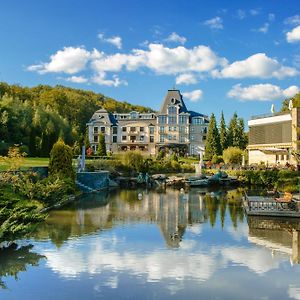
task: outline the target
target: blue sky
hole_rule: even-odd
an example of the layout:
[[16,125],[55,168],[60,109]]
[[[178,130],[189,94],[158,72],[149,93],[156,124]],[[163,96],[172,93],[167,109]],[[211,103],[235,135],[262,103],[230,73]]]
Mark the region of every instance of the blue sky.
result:
[[228,121],[234,111],[247,120],[250,116],[269,112],[272,102],[278,111],[284,98],[293,96],[300,88],[300,18],[299,1],[185,1],[157,1],[117,0],[104,1],[60,0],[28,1],[4,0],[1,2],[0,19],[0,80],[21,85],[32,86],[39,84],[58,84],[100,92],[108,96],[135,104],[146,105],[158,110],[167,90],[175,86],[180,89],[189,109],[210,115],[213,111],[219,117],[222,108]]

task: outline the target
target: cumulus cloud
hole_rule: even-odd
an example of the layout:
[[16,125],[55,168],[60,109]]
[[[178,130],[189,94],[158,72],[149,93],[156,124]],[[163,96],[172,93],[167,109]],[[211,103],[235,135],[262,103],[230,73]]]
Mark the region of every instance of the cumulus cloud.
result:
[[201,99],[203,94],[202,90],[198,89],[196,90],[194,90],[190,92],[186,92],[182,93],[183,96],[193,102],[197,102]]
[[286,38],[288,43],[291,43],[300,42],[300,25],[296,27],[289,32],[286,33]]
[[187,39],[184,37],[179,35],[175,32],[173,32],[164,40],[168,42],[173,42],[183,44],[181,45],[185,44],[185,43]]
[[278,86],[270,84],[261,84],[251,85],[243,88],[241,84],[236,84],[232,88],[227,94],[228,97],[238,99],[242,101],[269,101],[287,98],[293,97],[299,91],[299,87],[295,86],[291,86],[286,89],[282,89]]
[[218,16],[216,17],[205,21],[204,24],[205,25],[211,28],[212,29],[223,29],[223,21],[221,17]]
[[103,33],[99,33],[98,36],[99,39],[103,42],[108,43],[112,45],[113,45],[119,49],[123,48],[122,47],[122,38],[119,36],[115,36],[106,38]]
[[77,83],[87,83],[88,81],[88,79],[82,76],[72,76],[64,79],[67,81]]
[[176,74],[188,72],[207,72],[220,65],[224,65],[226,61],[222,58],[219,58],[209,47],[200,45],[190,49],[180,46],[173,48],[166,47],[161,44],[149,44],[148,50],[135,49],[129,54],[122,54],[118,53],[111,55],[105,55],[93,61],[92,65],[95,70],[105,72],[120,71],[125,68],[129,71],[133,71],[143,67],[151,70],[158,74]]
[[176,84],[186,84],[186,85],[198,83],[196,82],[198,81],[195,75],[190,73],[184,73],[176,77]]
[[296,15],[286,18],[284,22],[285,24],[295,26],[300,25],[300,15]]
[[279,79],[281,78],[298,75],[299,73],[295,68],[284,66],[279,63],[276,59],[270,58],[264,53],[258,53],[251,56],[244,60],[234,62],[224,67],[221,71],[215,70],[211,73],[214,77],[223,78],[245,78],[249,77],[264,78],[270,78],[274,77]]
[[259,14],[260,12],[260,10],[258,9],[250,9],[249,11],[250,15],[255,16]]
[[58,51],[54,54],[50,56],[50,62],[46,63],[36,64],[38,65],[32,65],[27,68],[27,70],[32,71],[36,71],[42,74],[51,72],[56,73],[63,72],[61,73],[73,74],[83,70],[91,56],[91,53],[82,47],[64,47],[63,50]]
[[105,72],[97,72],[99,73],[92,77],[92,81],[97,84],[107,86],[113,87],[117,87],[121,85],[126,85],[128,84],[126,81],[122,80],[121,81],[117,75],[113,75],[113,78],[111,79],[107,79],[106,76]]

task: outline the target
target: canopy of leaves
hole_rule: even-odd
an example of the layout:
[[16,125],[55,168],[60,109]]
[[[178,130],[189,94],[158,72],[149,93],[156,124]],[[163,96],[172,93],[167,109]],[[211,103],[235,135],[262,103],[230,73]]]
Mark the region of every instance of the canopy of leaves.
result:
[[61,136],[67,144],[72,145],[77,140],[83,142],[86,128],[86,124],[97,109],[104,108],[112,112],[128,112],[133,110],[141,112],[153,111],[149,108],[137,105],[132,105],[126,102],[120,102],[99,93],[66,87],[60,85],[53,87],[46,85],[40,85],[30,88],[17,85],[10,85],[0,81],[0,143],[4,145],[11,145],[16,144],[29,146],[29,156],[48,156],[53,145]]
[[207,160],[211,160],[214,154],[215,155],[220,155],[221,153],[221,148],[219,132],[217,126],[215,117],[213,113],[212,114],[210,118],[210,122],[209,124],[207,138],[205,146],[205,155],[204,159]]

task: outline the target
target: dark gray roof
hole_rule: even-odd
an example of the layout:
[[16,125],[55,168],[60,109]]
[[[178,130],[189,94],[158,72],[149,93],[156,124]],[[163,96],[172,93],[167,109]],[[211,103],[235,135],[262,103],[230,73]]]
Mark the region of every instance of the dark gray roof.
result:
[[[167,114],[168,110],[168,106],[171,105],[176,104],[174,105],[179,105],[180,107],[179,113],[183,112],[187,112],[187,109],[181,95],[180,91],[178,90],[172,89],[174,90],[168,90],[168,91],[163,103],[159,112],[159,114]],[[175,99],[175,102],[171,102],[174,101],[174,100],[171,99]]]
[[188,111],[188,114],[189,112],[191,118],[198,117],[203,117],[206,123],[209,123],[209,119],[208,116],[194,111]]

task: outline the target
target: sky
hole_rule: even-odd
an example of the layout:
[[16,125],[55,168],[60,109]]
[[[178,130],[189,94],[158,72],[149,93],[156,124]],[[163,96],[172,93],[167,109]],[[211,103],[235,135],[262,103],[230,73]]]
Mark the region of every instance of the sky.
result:
[[222,109],[228,122],[235,111],[247,121],[253,115],[270,113],[271,105],[275,104],[275,110],[280,110],[282,100],[294,96],[300,89],[300,17],[299,0],[279,1],[249,1],[151,0],[105,0],[42,0],[11,1],[0,0],[0,81],[27,86],[34,86],[39,84],[62,85],[95,91],[118,100],[146,106],[158,110],[168,89],[180,89],[188,109],[209,115],[213,112],[219,119]]

